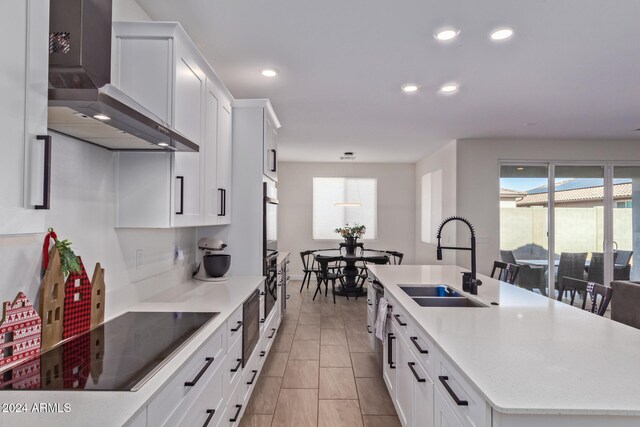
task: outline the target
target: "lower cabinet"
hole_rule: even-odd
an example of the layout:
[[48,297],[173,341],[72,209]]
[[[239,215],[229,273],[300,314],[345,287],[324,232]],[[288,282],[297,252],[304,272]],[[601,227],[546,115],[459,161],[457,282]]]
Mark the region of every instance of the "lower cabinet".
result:
[[446,401],[442,395],[439,390],[435,389],[434,393],[434,403],[433,407],[434,413],[434,427],[463,427],[463,425],[456,416],[454,412]]
[[421,427],[432,426],[434,417],[433,412],[434,403],[433,396],[434,384],[426,371],[414,356],[409,347],[409,343],[400,335],[397,339],[396,388],[396,393],[395,404],[399,419],[404,427]]
[[391,398],[395,402],[396,396],[396,374],[397,342],[398,334],[393,323],[387,320],[387,332],[386,337],[383,343],[383,377]]

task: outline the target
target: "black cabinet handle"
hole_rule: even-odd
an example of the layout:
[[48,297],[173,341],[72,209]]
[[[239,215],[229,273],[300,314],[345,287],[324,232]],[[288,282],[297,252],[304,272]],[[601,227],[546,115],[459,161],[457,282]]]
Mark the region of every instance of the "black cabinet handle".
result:
[[207,427],[209,424],[215,413],[215,409],[208,409],[207,408],[206,413],[209,414],[206,419],[204,425],[203,423],[203,427]]
[[269,339],[273,338],[275,334],[276,330],[275,328],[272,328],[272,332],[270,336],[268,336]]
[[260,357],[264,357],[266,353],[265,351],[261,351],[259,354]]
[[241,321],[237,321],[237,327],[230,330],[233,332],[235,332],[239,331],[243,324],[243,322]]
[[289,299],[290,297],[290,295],[287,295],[286,299]]
[[367,304],[370,306],[374,305],[373,304],[370,299],[367,299]]
[[251,380],[248,383],[247,381],[247,385],[252,385],[255,379],[258,372],[257,370],[252,370],[253,375]]
[[196,376],[192,381],[188,381],[184,383],[185,387],[191,387],[196,385],[196,384],[205,372],[213,362],[214,361],[214,357],[206,357],[205,359],[206,363]]
[[406,323],[401,321],[400,319],[400,315],[399,314],[395,314],[394,316],[396,320],[400,326],[407,326],[407,324]]
[[262,319],[258,322],[261,323],[265,323],[265,319]]
[[369,325],[367,325],[367,330],[370,335],[372,332]]
[[392,345],[393,345],[392,341],[396,338],[395,337],[393,333],[388,333],[388,346],[387,344],[388,350],[388,363],[391,369],[395,369],[395,365],[392,360],[393,356]]
[[217,215],[220,216],[225,216],[225,214],[226,190],[222,188],[218,188],[219,195],[220,199],[219,210]]
[[223,216],[226,216],[227,214],[226,208],[227,204],[227,199],[226,195],[227,195],[226,189],[223,189]]
[[264,291],[260,291],[260,296],[264,296],[265,294],[265,292]]
[[426,382],[426,379],[422,378],[420,378],[415,370],[414,365],[415,367],[415,362],[408,362],[408,365],[414,376],[418,382]]
[[44,141],[44,163],[43,186],[43,200],[42,204],[33,206],[36,210],[50,210],[50,197],[51,175],[51,156],[52,140],[50,135],[37,135],[35,139]]
[[428,354],[428,350],[422,349],[418,343],[417,341],[418,337],[410,337],[410,339],[414,345],[418,350],[421,354]]
[[236,366],[230,370],[232,373],[237,372],[242,364],[242,359],[240,358],[241,359],[237,359],[237,363],[238,362]]
[[273,167],[269,170],[272,172],[276,172],[277,170],[277,151],[274,149],[270,149],[270,151],[273,155]]
[[229,422],[233,423],[236,422],[239,416],[240,412],[242,408],[242,405],[236,405],[237,410],[235,415],[233,418],[229,419]]
[[458,406],[468,406],[468,401],[464,400],[460,400],[451,388],[447,381],[448,381],[449,377],[447,376],[439,376],[438,378]]
[[180,206],[179,210],[174,213],[177,215],[182,215],[184,210],[183,211],[184,205],[184,176],[176,176],[176,179],[180,181]]

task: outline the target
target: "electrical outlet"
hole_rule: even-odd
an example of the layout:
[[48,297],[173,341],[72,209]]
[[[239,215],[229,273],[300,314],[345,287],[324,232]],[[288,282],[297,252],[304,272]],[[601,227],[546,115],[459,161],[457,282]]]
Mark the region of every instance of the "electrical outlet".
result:
[[142,265],[143,249],[137,249],[136,252],[135,262],[136,264],[136,269],[140,269],[141,265]]

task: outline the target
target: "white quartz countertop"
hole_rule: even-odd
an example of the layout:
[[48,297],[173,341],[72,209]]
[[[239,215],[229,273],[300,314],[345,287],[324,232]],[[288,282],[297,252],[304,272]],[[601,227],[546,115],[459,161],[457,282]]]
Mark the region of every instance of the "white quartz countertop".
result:
[[[27,404],[28,413],[14,413],[0,412],[0,426],[40,426],[44,425],[77,426],[121,426],[147,403],[190,357],[227,319],[232,312],[239,307],[250,294],[265,279],[260,276],[237,276],[220,283],[212,283],[189,280],[132,307],[129,311],[173,311],[196,312],[219,312],[220,314],[206,325],[163,367],[145,384],[137,391],[116,392],[100,391],[42,391],[0,390],[0,411],[2,404]],[[31,411],[34,403],[58,404],[61,412],[48,412],[36,413]],[[63,412],[65,402],[70,404],[70,412]]]
[[[495,410],[505,413],[530,414],[640,415],[640,331],[630,327],[511,285],[480,275],[483,285],[479,287],[478,296],[466,295],[486,304],[488,308],[432,307],[421,307],[399,288],[401,284],[447,284],[461,292],[461,271],[469,271],[456,266],[404,266],[369,266],[369,268],[394,298],[477,388]],[[491,306],[490,302],[497,302],[499,306]]]

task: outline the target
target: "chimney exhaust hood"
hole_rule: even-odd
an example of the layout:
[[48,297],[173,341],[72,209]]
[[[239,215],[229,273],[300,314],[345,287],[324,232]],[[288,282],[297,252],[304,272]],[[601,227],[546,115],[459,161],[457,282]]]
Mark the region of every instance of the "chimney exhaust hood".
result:
[[199,152],[199,145],[187,138],[111,84],[112,0],[54,0],[50,4],[48,128],[113,150],[190,151]]

